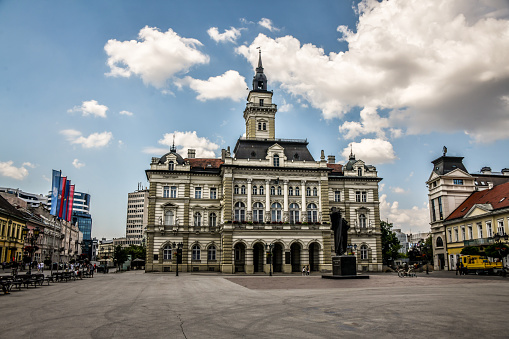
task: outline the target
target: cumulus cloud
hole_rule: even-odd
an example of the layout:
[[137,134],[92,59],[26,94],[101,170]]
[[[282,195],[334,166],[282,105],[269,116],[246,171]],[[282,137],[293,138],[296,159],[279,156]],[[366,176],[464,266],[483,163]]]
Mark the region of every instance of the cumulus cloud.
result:
[[[354,107],[360,107],[377,122],[370,125],[362,116],[359,123],[345,122],[341,130],[350,137],[373,133],[380,139],[388,131],[392,137],[433,131],[452,132],[465,131],[474,141],[485,142],[509,137],[509,107],[506,99],[509,94],[509,15],[506,2],[486,0],[441,0],[431,1],[409,0],[380,1],[364,0],[358,6],[359,19],[355,30],[339,25],[340,38],[348,44],[347,51],[325,53],[323,49],[311,44],[303,44],[291,35],[272,39],[260,33],[250,45],[239,46],[236,51],[247,58],[255,68],[257,61],[256,47],[260,46],[268,57],[264,59],[264,66],[272,81],[279,82],[284,90],[307,101],[314,107],[321,110],[325,118],[342,117]],[[390,113],[383,118],[376,112],[382,109]]]
[[390,187],[391,191],[395,193],[402,194],[407,192],[402,188],[400,187]]
[[133,113],[125,110],[121,111],[118,113],[121,115],[133,116]]
[[15,167],[13,161],[7,161],[5,162],[0,162],[0,175],[18,180],[23,180],[27,175],[28,177],[29,173],[26,167],[34,168],[35,166],[32,164],[28,162],[23,163],[21,167]]
[[351,149],[356,156],[356,159],[362,160],[366,163],[376,165],[376,164],[391,163],[396,159],[392,144],[386,140],[380,139],[363,139],[359,142],[353,142],[348,145],[348,147],[344,148],[341,154],[347,160],[351,151]]
[[291,103],[287,103],[285,99],[283,98],[280,105],[278,105],[278,112],[288,112],[292,110],[293,109],[293,105]]
[[183,79],[177,81],[176,84],[180,86],[186,85],[198,93],[197,99],[201,101],[216,99],[230,99],[235,101],[239,101],[246,98],[247,93],[246,92],[247,85],[244,77],[240,75],[237,71],[230,70],[219,76],[211,77],[207,80],[201,80],[192,78],[188,76]]
[[60,133],[64,135],[71,144],[76,144],[80,145],[84,148],[100,148],[108,145],[111,140],[112,140],[113,136],[111,132],[93,133],[88,136],[89,137],[84,137],[80,131],[70,129],[60,131]]
[[413,232],[430,232],[429,217],[429,213],[427,205],[423,207],[414,206],[409,209],[399,209],[399,201],[389,202],[385,193],[380,196],[380,216],[381,220],[387,220],[394,225],[395,228],[401,228],[403,232],[409,232],[410,230]]
[[209,35],[214,41],[222,43],[229,42],[235,43],[237,39],[241,36],[241,29],[239,29],[232,27],[228,30],[227,28],[224,32],[225,33],[219,33],[218,28],[216,27],[211,27],[207,32]]
[[106,113],[108,109],[108,107],[104,105],[99,104],[96,100],[92,100],[88,101],[83,101],[81,106],[76,106],[71,109],[68,110],[69,113],[76,112],[81,112],[83,116],[93,115],[94,116],[99,117],[106,118]]
[[[182,132],[177,131],[165,134],[162,139],[158,141],[158,143],[169,147],[163,152],[157,152],[163,154],[168,152],[168,148],[173,145],[173,140],[175,140],[175,145],[177,148],[177,152],[186,158],[188,149],[196,149],[196,158],[215,158],[216,156],[215,152],[219,149],[219,145],[218,145],[203,137],[198,137],[196,131],[190,131]],[[148,150],[149,148],[144,149]]]
[[275,31],[279,31],[280,29],[273,26],[273,24],[271,20],[267,18],[263,18],[257,23],[261,26],[267,29],[272,32]]
[[79,169],[84,166],[85,166],[85,164],[80,162],[79,161],[77,158],[73,160],[72,164],[75,168]]
[[171,29],[163,33],[157,28],[145,26],[138,34],[138,40],[123,41],[119,41],[112,39],[107,42],[104,48],[108,56],[108,65],[111,69],[107,76],[124,77],[129,77],[133,74],[140,77],[145,84],[149,84],[159,88],[164,87],[168,79],[172,78],[175,74],[186,72],[193,66],[199,64],[207,64],[209,61],[209,57],[198,50],[202,43],[195,39],[181,37]]

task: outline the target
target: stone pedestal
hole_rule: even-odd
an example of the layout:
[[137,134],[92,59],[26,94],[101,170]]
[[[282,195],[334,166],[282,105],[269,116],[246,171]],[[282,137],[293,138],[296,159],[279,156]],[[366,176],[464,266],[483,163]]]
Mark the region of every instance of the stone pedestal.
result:
[[332,257],[333,275],[342,275],[340,276],[349,275],[357,275],[356,261],[356,257],[352,255],[353,256],[345,255],[340,256],[336,256]]

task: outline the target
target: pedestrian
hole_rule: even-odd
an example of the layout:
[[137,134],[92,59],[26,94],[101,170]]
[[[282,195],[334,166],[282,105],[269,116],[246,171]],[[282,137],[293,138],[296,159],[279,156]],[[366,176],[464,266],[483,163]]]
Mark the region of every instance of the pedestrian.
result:
[[308,264],[306,271],[306,275],[309,276],[310,274],[310,269]]
[[[456,264],[456,274],[457,276],[459,271],[460,273],[460,262],[459,260]],[[460,274],[461,276],[461,273]]]
[[306,275],[306,268],[307,267],[303,266],[302,271],[302,276]]
[[460,275],[465,275],[465,271],[463,263],[460,261],[459,267]]

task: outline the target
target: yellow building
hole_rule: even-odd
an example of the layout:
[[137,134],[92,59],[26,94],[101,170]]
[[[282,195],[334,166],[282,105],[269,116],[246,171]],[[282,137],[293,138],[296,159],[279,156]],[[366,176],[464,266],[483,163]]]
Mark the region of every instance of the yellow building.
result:
[[8,262],[16,261],[21,262],[23,249],[24,240],[22,237],[22,230],[26,224],[26,220],[22,213],[20,212],[1,196],[0,197],[0,262]]
[[[449,215],[444,222],[446,243],[445,247],[447,251],[449,267],[454,268],[459,259],[461,251],[465,246],[477,246],[482,252],[486,246],[489,246],[495,242],[495,235],[506,235],[509,231],[509,182],[495,186],[488,190],[478,191],[474,192]],[[507,243],[507,239],[502,241]]]

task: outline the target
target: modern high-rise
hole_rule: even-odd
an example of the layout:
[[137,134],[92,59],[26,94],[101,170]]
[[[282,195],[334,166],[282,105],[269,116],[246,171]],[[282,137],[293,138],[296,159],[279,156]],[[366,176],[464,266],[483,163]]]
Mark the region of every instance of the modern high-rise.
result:
[[148,199],[149,193],[148,189],[144,189],[140,182],[137,190],[128,194],[127,212],[126,229],[126,245],[142,245],[142,240],[146,230],[148,217],[146,212],[148,209]]
[[83,240],[91,240],[92,226],[92,217],[90,213],[90,194],[79,192],[74,192],[73,210],[72,219],[73,223],[78,223],[79,230],[83,233]]

